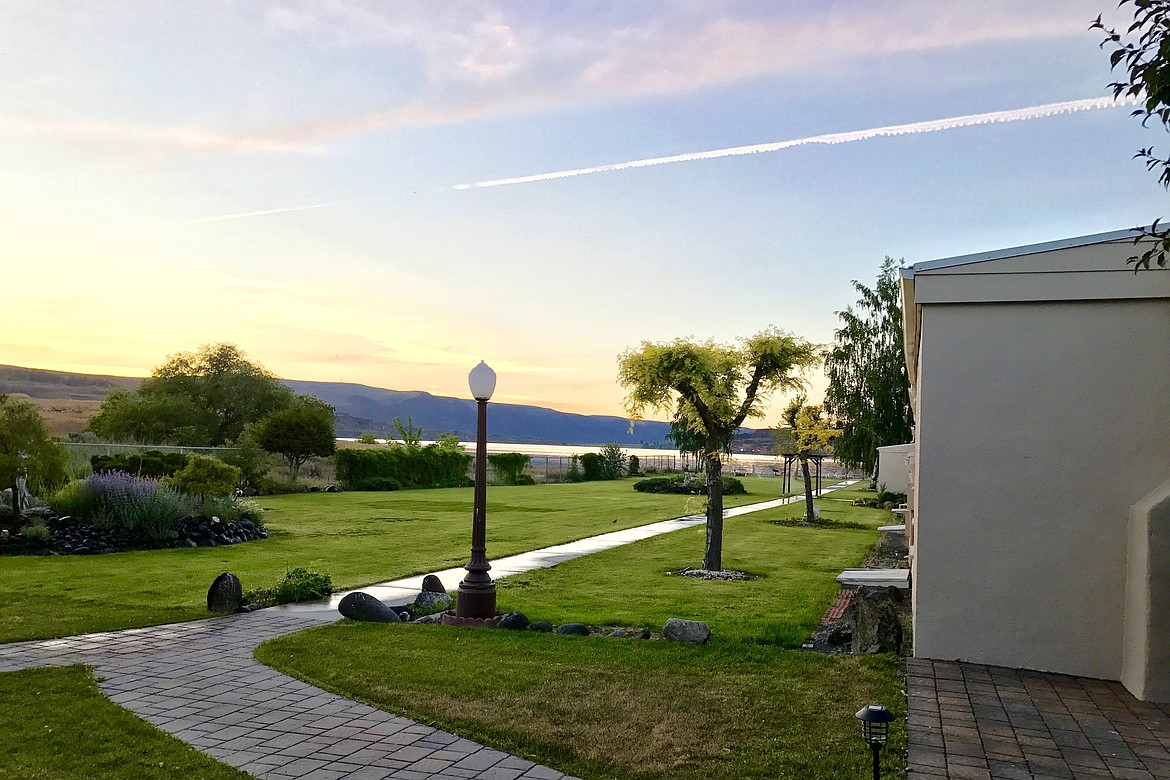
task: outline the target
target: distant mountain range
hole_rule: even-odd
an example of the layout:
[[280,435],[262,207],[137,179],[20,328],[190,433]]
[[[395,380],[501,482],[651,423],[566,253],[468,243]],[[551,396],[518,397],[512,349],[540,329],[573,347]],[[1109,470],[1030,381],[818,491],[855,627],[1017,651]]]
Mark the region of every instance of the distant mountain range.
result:
[[[476,414],[474,401],[433,395],[419,391],[396,391],[349,383],[283,380],[295,393],[315,395],[335,407],[336,413],[335,431],[339,437],[355,437],[367,431],[383,437],[393,433],[392,419],[412,417],[414,425],[423,427],[426,439],[442,433],[454,433],[465,441],[474,438]],[[534,406],[494,403],[490,406],[489,435],[492,441],[580,445],[598,445],[615,442],[627,447],[664,445],[669,428],[668,423],[648,421],[638,422],[631,433],[629,420],[621,417],[571,414]],[[0,392],[21,393],[33,398],[99,401],[115,389],[134,389],[141,380],[137,378],[82,374],[0,365]]]

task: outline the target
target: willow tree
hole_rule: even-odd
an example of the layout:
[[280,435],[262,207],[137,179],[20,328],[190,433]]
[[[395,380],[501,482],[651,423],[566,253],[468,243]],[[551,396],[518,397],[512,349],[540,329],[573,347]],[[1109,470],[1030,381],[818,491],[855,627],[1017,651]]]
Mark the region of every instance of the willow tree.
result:
[[643,342],[639,349],[626,351],[619,359],[619,383],[629,391],[624,405],[632,421],[641,419],[646,411],[674,411],[676,422],[700,437],[708,496],[704,570],[722,569],[723,503],[722,460],[725,444],[747,418],[762,416],[767,401],[775,391],[800,390],[804,385],[803,373],[820,361],[818,347],[793,335],[773,328],[733,345],[682,340],[660,343]]
[[841,425],[841,433],[833,445],[836,459],[847,466],[864,470],[877,484],[877,447],[910,442],[913,436],[913,414],[910,403],[908,377],[904,353],[902,315],[897,262],[886,256],[873,290],[854,279],[853,284],[860,296],[855,306],[838,313],[843,326],[835,332],[835,343],[826,357],[825,363],[829,382],[825,396],[826,411]]

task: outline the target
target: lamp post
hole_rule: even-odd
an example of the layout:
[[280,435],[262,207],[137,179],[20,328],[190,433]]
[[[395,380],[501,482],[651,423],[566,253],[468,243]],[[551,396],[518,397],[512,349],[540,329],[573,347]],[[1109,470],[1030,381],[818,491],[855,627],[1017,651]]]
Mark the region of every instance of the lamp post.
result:
[[487,403],[494,391],[496,383],[496,373],[482,360],[469,374],[469,386],[477,404],[477,428],[475,464],[472,542],[470,562],[464,567],[468,573],[458,587],[456,610],[456,617],[470,619],[490,619],[495,616],[496,596],[496,587],[488,573],[491,567],[486,558],[486,469]]
[[873,758],[873,780],[880,780],[880,752],[888,740],[888,734],[889,724],[895,720],[895,716],[887,710],[884,706],[871,704],[866,706],[856,713],[856,717],[862,722],[862,731],[864,739],[871,749]]

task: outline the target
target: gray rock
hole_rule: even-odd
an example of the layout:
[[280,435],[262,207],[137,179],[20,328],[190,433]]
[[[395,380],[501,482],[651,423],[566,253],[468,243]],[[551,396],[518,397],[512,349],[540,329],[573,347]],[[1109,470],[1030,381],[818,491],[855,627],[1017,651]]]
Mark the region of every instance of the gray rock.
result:
[[695,644],[704,644],[710,639],[710,626],[704,622],[675,618],[671,618],[666,623],[663,630],[663,635],[667,640]]
[[443,585],[440,579],[435,574],[428,574],[423,578],[421,589],[424,592],[447,593],[447,589]]
[[454,599],[444,592],[423,591],[409,607],[413,614],[417,616],[427,615],[448,610],[454,606]]
[[527,616],[518,611],[511,611],[504,614],[501,619],[499,626],[501,628],[511,630],[524,630],[529,626],[530,622]]
[[365,622],[394,623],[401,622],[397,612],[374,597],[363,592],[354,592],[344,596],[339,605],[338,610],[343,616],[351,619]]
[[553,630],[553,626],[548,621],[537,621],[529,624],[529,630],[544,633],[551,633]]
[[646,628],[629,629],[618,628],[611,631],[608,636],[611,638],[627,638],[650,639],[652,635],[651,631]]
[[898,612],[898,606],[903,598],[901,591],[893,587],[884,588],[862,586],[857,589],[849,609],[849,619],[852,629],[852,652],[856,654],[891,653],[900,653],[903,640],[903,631]]
[[433,614],[423,616],[412,621],[412,624],[437,624],[441,623],[442,617],[441,611]]
[[[225,572],[217,577],[209,589],[207,596],[207,607],[209,611],[218,612],[234,612],[243,604],[243,595],[241,583],[235,575],[229,572]],[[79,552],[82,547],[74,551]]]
[[572,635],[589,636],[589,630],[585,624],[579,623],[570,623],[558,626],[555,630],[555,634],[568,635]]

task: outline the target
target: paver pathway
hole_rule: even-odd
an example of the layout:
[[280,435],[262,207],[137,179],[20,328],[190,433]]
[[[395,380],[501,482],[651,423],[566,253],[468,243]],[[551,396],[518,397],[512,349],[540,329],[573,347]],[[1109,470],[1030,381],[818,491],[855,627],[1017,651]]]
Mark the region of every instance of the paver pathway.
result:
[[1145,703],[1135,699],[1120,683],[975,664],[907,659],[909,780],[1046,780],[1050,778],[1127,778],[1131,780],[1170,780],[1170,706]]
[[[561,780],[566,774],[330,693],[277,672],[253,659],[254,648],[268,639],[337,620],[340,593],[329,602],[281,607],[205,620],[40,641],[0,644],[0,671],[83,663],[94,667],[101,689],[116,703],[210,755],[258,777],[315,780],[445,780],[459,778]],[[523,572],[702,523],[702,516],[691,516],[597,536],[492,562],[494,577]],[[418,592],[422,577],[412,577],[361,589],[391,604],[408,604]],[[727,510],[728,518],[804,500],[796,496]],[[448,587],[462,578],[463,568],[437,573]]]

